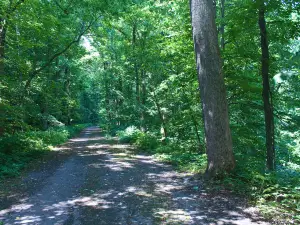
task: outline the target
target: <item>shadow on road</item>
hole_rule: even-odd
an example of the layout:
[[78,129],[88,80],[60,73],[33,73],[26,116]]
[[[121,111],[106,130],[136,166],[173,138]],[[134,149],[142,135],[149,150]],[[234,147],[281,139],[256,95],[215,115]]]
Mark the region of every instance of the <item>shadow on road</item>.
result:
[[[97,127],[87,128],[78,138],[71,139],[67,144],[56,148],[57,159],[65,152],[71,152],[68,157],[63,159],[62,164],[51,166],[51,162],[43,169],[32,172],[22,182],[37,185],[28,185],[27,194],[18,203],[0,211],[0,219],[6,224],[110,224],[117,224],[204,224],[268,224],[259,220],[250,210],[245,208],[245,201],[236,197],[222,195],[212,196],[206,193],[199,182],[193,181],[192,176],[184,173],[175,172],[171,166],[158,162],[148,155],[134,154],[132,146],[118,143],[117,139],[113,138],[108,139],[103,136]],[[48,170],[53,171],[48,174]]]

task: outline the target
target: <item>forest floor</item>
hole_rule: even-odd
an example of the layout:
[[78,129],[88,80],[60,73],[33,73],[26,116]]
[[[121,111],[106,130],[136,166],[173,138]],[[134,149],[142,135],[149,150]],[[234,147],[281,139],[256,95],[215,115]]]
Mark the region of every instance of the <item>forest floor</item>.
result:
[[66,225],[73,224],[105,224],[112,225],[116,224],[127,225],[139,224],[143,225],[152,224],[209,224],[213,225],[230,224],[269,224],[257,216],[255,209],[247,206],[246,200],[228,193],[209,194],[204,188],[202,181],[191,174],[177,172],[169,165],[164,164],[145,154],[135,154],[134,148],[129,145],[119,144],[117,138],[106,138],[96,126],[86,129],[76,138],[70,139],[68,143],[58,147],[37,163],[33,164],[30,169],[19,178],[6,180],[5,183],[0,184],[0,224],[52,224]]

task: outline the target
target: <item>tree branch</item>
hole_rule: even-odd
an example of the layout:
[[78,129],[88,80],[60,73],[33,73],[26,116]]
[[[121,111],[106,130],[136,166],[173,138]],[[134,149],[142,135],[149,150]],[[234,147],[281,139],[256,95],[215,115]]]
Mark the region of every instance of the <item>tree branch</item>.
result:
[[29,78],[26,83],[25,86],[25,91],[30,87],[31,83],[31,82],[36,76],[39,73],[49,66],[50,66],[53,61],[58,57],[68,51],[74,44],[79,42],[81,38],[91,27],[97,20],[99,17],[92,21],[86,26],[83,23],[82,26],[81,31],[77,37],[71,42],[67,45],[60,51],[56,53],[43,65],[39,68],[31,72]]

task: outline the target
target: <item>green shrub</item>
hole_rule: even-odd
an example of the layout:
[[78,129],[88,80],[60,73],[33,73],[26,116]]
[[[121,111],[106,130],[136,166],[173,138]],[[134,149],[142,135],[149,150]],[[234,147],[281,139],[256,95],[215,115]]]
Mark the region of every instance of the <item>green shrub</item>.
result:
[[[300,218],[296,217],[300,212],[300,173],[294,170],[288,170],[287,168],[278,166],[277,171],[270,173],[265,172],[261,167],[264,166],[264,160],[262,160],[251,158],[251,160],[237,161],[237,166],[233,174],[229,174],[221,181],[217,181],[225,188],[248,197],[258,205],[262,214],[269,219],[273,218],[283,219],[290,222],[293,221],[295,224],[300,222]],[[212,183],[213,187],[217,187],[216,183]]]
[[205,154],[200,154],[199,150],[199,146],[194,142],[179,142],[174,139],[168,139],[163,142],[160,141],[154,134],[142,132],[137,128],[133,126],[127,128],[123,131],[118,131],[117,134],[119,138],[119,142],[124,143],[130,143],[136,146],[138,150],[140,150],[152,153],[157,158],[162,161],[169,163],[175,166],[179,169],[183,171],[197,172],[204,171],[206,167],[206,163],[207,159]]
[[19,171],[31,160],[50,150],[50,147],[61,144],[67,141],[71,137],[78,134],[81,130],[90,125],[91,124],[79,124],[81,125],[67,126],[63,126],[52,128],[46,131],[35,131],[21,132],[11,135],[7,134],[0,138],[0,177],[9,176],[13,176],[18,175]]
[[157,147],[159,146],[159,142],[155,136],[151,134],[141,132],[137,134],[136,141],[135,140],[134,145],[138,147],[139,149],[143,150],[147,150],[151,152],[155,152]]
[[122,143],[128,143],[133,144],[141,150],[147,150],[153,152],[154,152],[157,147],[159,146],[159,142],[155,136],[155,135],[148,133],[143,132],[134,126],[129,126],[131,127],[127,127],[124,131],[118,131],[116,132],[118,137],[119,137],[119,142]]
[[164,148],[169,152],[162,153],[164,152],[157,153],[156,152],[155,157],[162,161],[169,163],[175,166],[181,171],[186,171],[195,173],[204,172],[206,168],[207,162],[207,156],[204,154],[185,152],[184,152],[180,150],[169,151],[169,147]]
[[118,131],[116,132],[118,137],[119,137],[119,142],[122,143],[130,143],[132,144],[136,142],[139,135],[143,134],[142,133],[139,129],[134,126],[129,126],[131,127],[127,127],[124,131]]

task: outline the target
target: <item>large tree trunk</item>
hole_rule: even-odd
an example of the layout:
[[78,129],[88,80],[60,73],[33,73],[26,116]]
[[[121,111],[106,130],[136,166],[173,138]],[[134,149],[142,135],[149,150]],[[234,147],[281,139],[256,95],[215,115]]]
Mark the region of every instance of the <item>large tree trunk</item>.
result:
[[267,168],[270,170],[274,170],[275,166],[275,151],[274,140],[275,142],[274,133],[274,123],[273,108],[271,98],[271,93],[269,79],[269,50],[267,37],[267,33],[265,17],[265,9],[264,0],[260,0],[259,5],[259,23],[261,42],[261,49],[262,53],[261,64],[261,71],[263,82],[263,94],[262,92],[264,105],[265,123],[266,138],[267,158]]
[[193,30],[194,45],[196,56],[196,61],[202,104],[203,116],[205,128],[206,144],[206,148],[208,159],[208,164],[206,174],[209,177],[220,175],[222,173],[231,171],[235,167],[235,162],[232,150],[232,142],[229,124],[228,107],[226,97],[226,90],[222,71],[221,60],[218,43],[217,30],[215,22],[215,18],[212,0],[190,0],[191,13]]

